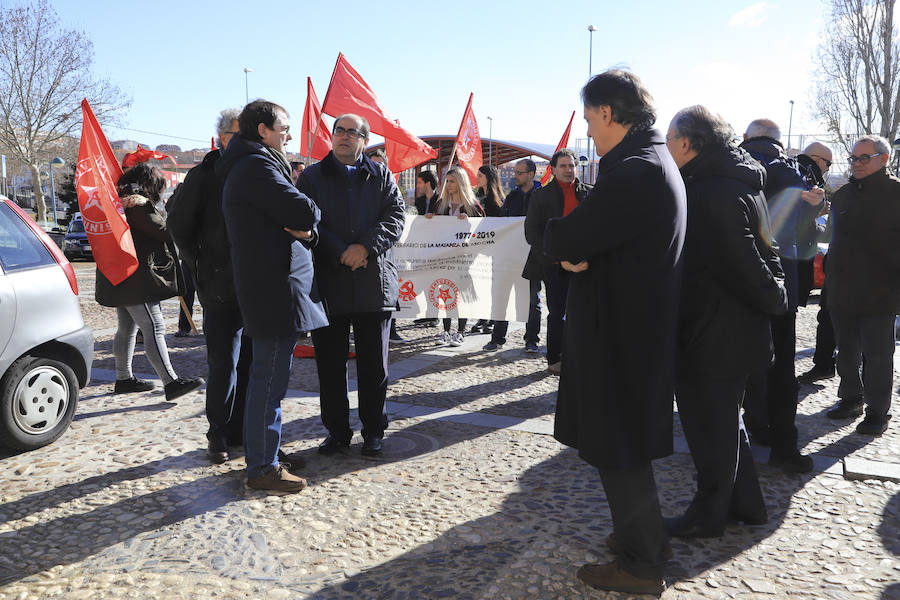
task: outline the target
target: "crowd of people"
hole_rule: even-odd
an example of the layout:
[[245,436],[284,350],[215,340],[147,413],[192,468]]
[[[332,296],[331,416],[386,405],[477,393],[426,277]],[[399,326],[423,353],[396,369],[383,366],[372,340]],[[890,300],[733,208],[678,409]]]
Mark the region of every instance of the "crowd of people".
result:
[[[581,91],[589,134],[601,158],[592,186],[576,178],[577,155],[563,148],[550,161],[554,178],[543,188],[535,180],[535,162],[525,158],[515,164],[515,188],[505,195],[494,166],[482,166],[475,191],[463,169],[451,166],[441,184],[432,170],[417,173],[414,205],[419,215],[522,217],[530,250],[522,275],[529,282],[530,304],[524,337],[526,353],[539,353],[541,287],[548,307],[546,354],[548,372],[559,377],[554,436],[597,469],[614,521],[607,543],[617,558],[612,563],[582,565],[577,577],[597,589],[656,594],[664,591],[664,565],[672,553],[668,537],[719,537],[731,520],[762,525],[768,518],[749,443],[771,446],[770,464],[790,473],[810,472],[813,460],[799,451],[795,420],[799,385],[794,373],[796,311],[809,297],[817,242],[830,240],[814,368],[799,378],[802,383],[840,375],[839,400],[827,416],[838,420],[865,416],[855,431],[880,436],[888,426],[893,375],[894,317],[900,309],[900,181],[886,171],[890,148],[880,136],[860,136],[850,156],[852,178],[827,201],[824,189],[832,151],[816,141],[795,159],[783,151],[778,126],[767,118],[751,122],[740,145],[729,123],[703,105],[677,112],[665,135],[656,129],[652,96],[636,75],[613,69],[592,78]],[[147,389],[129,371],[136,324],[147,332],[148,357],[166,384],[167,399],[197,388],[201,381],[176,378],[164,350],[158,301],[184,291],[172,239],[193,273],[203,313],[209,367],[207,388],[208,454],[213,463],[229,460],[229,447],[244,444],[249,488],[297,493],[307,484],[281,450],[281,401],[286,393],[293,348],[301,332],[311,332],[320,384],[321,417],[328,434],[317,450],[325,456],[347,451],[352,437],[347,390],[347,360],[351,330],[355,344],[363,455],[376,455],[383,449],[389,349],[399,281],[391,253],[404,228],[405,206],[384,157],[364,154],[370,127],[364,118],[348,113],[334,119],[332,151],[319,163],[291,168],[284,150],[290,136],[288,111],[273,102],[258,99],[240,110],[223,111],[217,125],[218,147],[190,172],[169,203],[167,224],[151,209],[159,191],[154,168],[142,164],[125,173],[119,186],[142,266],[151,276],[137,274],[113,287],[98,274],[97,300],[116,296],[120,326],[116,336],[117,392]],[[651,462],[673,453],[674,398],[697,472],[697,490],[683,515],[662,518]],[[483,350],[496,351],[507,342],[508,322],[480,319],[475,327],[492,335]],[[443,343],[461,345],[467,322],[443,319]],[[827,229],[816,220],[828,213]]]

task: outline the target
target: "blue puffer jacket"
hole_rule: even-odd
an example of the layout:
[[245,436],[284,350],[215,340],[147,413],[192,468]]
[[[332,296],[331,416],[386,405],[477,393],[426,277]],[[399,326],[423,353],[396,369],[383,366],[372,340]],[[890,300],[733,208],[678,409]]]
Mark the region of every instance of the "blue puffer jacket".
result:
[[281,337],[326,326],[328,322],[315,284],[313,263],[310,250],[287,233],[284,228],[306,231],[315,230],[321,214],[312,200],[300,193],[291,182],[286,161],[279,161],[273,151],[261,144],[235,136],[215,165],[216,176],[223,182],[223,210],[231,251],[235,289],[247,333],[252,337]]
[[[302,172],[297,183],[299,190],[313,199],[320,209],[319,240],[314,252],[318,285],[329,315],[392,311],[397,309],[399,285],[392,249],[402,233],[405,219],[403,202],[398,189],[386,167],[362,156],[357,168],[348,173],[348,169],[331,154]],[[369,252],[367,266],[354,271],[340,262],[341,254],[352,244],[362,244]]]

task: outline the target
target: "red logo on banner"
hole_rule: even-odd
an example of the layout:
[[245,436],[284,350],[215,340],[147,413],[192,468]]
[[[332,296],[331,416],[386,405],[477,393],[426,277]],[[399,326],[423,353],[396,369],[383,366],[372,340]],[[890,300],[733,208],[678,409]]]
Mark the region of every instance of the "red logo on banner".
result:
[[478,132],[478,128],[473,115],[469,114],[467,119],[462,137],[460,141],[460,145],[458,150],[458,154],[461,162],[468,162],[474,157],[476,150],[480,144],[480,137]]
[[400,283],[399,294],[400,300],[409,302],[414,300],[417,295],[414,289],[414,285],[412,281],[400,279],[399,282]]
[[434,281],[431,285],[429,291],[429,299],[436,308],[443,310],[451,310],[457,306],[459,296],[459,292],[458,288],[454,282],[450,280],[442,278]]

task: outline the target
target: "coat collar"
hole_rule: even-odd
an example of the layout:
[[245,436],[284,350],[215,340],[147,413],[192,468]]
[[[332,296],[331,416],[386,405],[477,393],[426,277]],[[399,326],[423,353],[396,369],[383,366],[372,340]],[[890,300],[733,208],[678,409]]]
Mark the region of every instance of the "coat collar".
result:
[[613,168],[625,158],[633,154],[640,148],[650,145],[665,145],[665,139],[661,132],[653,128],[649,128],[632,133],[628,135],[615,146],[605,155],[598,161],[598,172],[603,173],[607,172]]
[[[336,176],[346,172],[345,166],[335,157],[333,151],[330,151],[328,155],[321,161],[323,166],[323,171],[330,176]],[[360,158],[360,163],[358,168],[367,175],[375,176],[379,176],[379,166],[363,153]]]

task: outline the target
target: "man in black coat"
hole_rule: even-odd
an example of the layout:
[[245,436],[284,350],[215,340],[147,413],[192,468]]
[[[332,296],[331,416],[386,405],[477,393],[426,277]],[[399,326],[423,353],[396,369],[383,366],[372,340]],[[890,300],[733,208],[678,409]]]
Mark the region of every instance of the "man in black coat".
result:
[[239,134],[233,137],[214,168],[223,185],[223,209],[231,253],[235,291],[246,331],[252,338],[252,359],[244,419],[244,440],[249,488],[295,493],[306,487],[306,481],[288,472],[288,466],[279,462],[278,453],[281,440],[281,402],[287,390],[293,350],[300,331],[312,331],[328,324],[314,281],[313,262],[309,247],[317,242],[316,228],[321,214],[311,199],[299,192],[290,179],[290,167],[284,152],[290,138],[287,112],[279,105],[263,100],[256,100],[245,106],[239,117]]
[[250,338],[242,339],[243,321],[234,288],[229,244],[222,209],[222,186],[215,174],[215,165],[234,135],[238,134],[238,108],[221,111],[216,127],[218,149],[209,152],[200,164],[190,170],[167,204],[167,225],[184,263],[188,264],[196,277],[198,295],[203,308],[203,332],[206,343],[208,366],[206,409],[209,424],[207,455],[213,463],[222,463],[229,459],[228,446],[243,445],[243,415],[251,355]]
[[670,535],[685,537],[714,537],[722,535],[730,517],[757,525],[767,522],[767,515],[746,433],[740,428],[740,409],[749,374],[766,371],[772,359],[772,341],[768,325],[770,316],[787,312],[787,299],[780,262],[770,243],[770,224],[762,191],[767,171],[745,151],[732,145],[733,131],[724,119],[702,106],[691,106],[676,113],[667,135],[667,146],[684,179],[687,193],[688,223],[684,246],[684,274],[680,306],[676,395],[680,418],[697,471],[697,491],[685,514],[666,523]]
[[766,169],[767,175],[764,191],[773,225],[773,235],[778,248],[785,276],[785,285],[788,295],[788,312],[771,318],[774,353],[774,363],[766,372],[752,375],[747,386],[744,407],[744,420],[754,443],[771,446],[769,463],[787,472],[809,472],[814,466],[810,456],[802,454],[798,448],[798,433],[795,422],[798,399],[798,386],[795,374],[796,314],[799,300],[798,244],[803,228],[814,219],[824,198],[824,191],[820,188],[808,189],[796,160],[787,156],[779,140],[781,134],[777,124],[768,119],[758,119],[749,124],[741,146]]
[[336,118],[333,130],[333,150],[320,162],[305,169],[298,180],[298,188],[313,199],[321,210],[320,239],[315,251],[316,275],[331,325],[312,333],[320,385],[321,418],[329,434],[319,447],[320,454],[330,455],[348,448],[353,434],[349,421],[349,401],[347,393],[347,358],[351,325],[354,335],[358,381],[358,401],[363,441],[361,452],[366,456],[380,453],[387,420],[384,409],[388,380],[389,323],[392,311],[398,310],[399,281],[392,250],[403,231],[405,215],[403,202],[396,184],[386,166],[374,162],[362,153],[369,136],[369,125],[361,116],[346,114]]
[[[830,419],[858,418],[865,406],[865,417],[856,428],[857,433],[879,437],[888,427],[893,383],[894,328],[896,315],[900,312],[900,180],[888,174],[886,168],[890,155],[889,143],[881,136],[867,135],[858,139],[849,158],[853,177],[833,195],[827,234],[831,238],[826,269],[828,292],[827,304],[832,316],[838,349],[836,364],[840,379],[838,404],[826,413]],[[861,357],[865,357],[864,379],[860,375]]]
[[415,192],[416,196],[414,202],[418,214],[423,215],[433,213],[438,199],[437,194],[438,181],[434,172],[430,170],[423,170],[416,175]]
[[641,81],[628,71],[612,70],[593,77],[581,91],[589,134],[602,158],[592,192],[568,216],[548,221],[544,241],[544,252],[571,273],[567,309],[568,329],[563,356],[554,435],[562,443],[577,449],[582,458],[598,469],[612,515],[614,534],[609,542],[618,559],[606,565],[584,564],[577,577],[599,589],[659,595],[664,590],[663,569],[669,549],[650,461],[672,454],[675,342],[681,270],[681,254],[686,222],[684,181],[665,146],[665,137],[651,128],[656,119],[651,97]]
[[524,225],[526,241],[531,245],[528,260],[538,264],[542,275],[548,307],[547,328],[547,356],[548,370],[555,375],[559,375],[561,367],[560,359],[565,340],[565,309],[569,277],[556,261],[547,256],[543,249],[543,235],[548,220],[568,215],[590,192],[591,186],[583,183],[576,178],[577,157],[571,149],[561,149],[552,156],[550,162],[554,176],[547,185],[532,192]]

